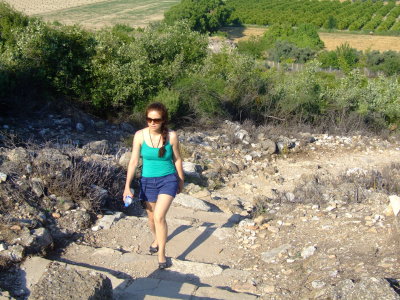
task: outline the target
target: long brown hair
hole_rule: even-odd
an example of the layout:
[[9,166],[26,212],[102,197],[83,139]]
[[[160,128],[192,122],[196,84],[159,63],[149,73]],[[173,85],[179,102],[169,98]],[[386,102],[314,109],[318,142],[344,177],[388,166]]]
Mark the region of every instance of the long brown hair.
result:
[[147,117],[149,112],[152,111],[156,111],[160,113],[161,115],[162,120],[161,127],[161,133],[163,141],[162,147],[160,148],[158,153],[158,157],[163,157],[165,153],[166,152],[165,147],[168,137],[168,129],[167,125],[168,121],[168,113],[167,109],[164,104],[163,104],[159,102],[153,102],[147,106],[145,113],[145,117]]

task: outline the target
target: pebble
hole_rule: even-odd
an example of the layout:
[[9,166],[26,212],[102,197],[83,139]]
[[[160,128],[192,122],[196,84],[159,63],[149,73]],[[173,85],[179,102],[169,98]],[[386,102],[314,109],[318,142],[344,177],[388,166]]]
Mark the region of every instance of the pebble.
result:
[[260,215],[261,216],[256,217],[254,220],[255,223],[259,225],[262,225],[265,221],[265,217]]
[[0,172],[0,183],[2,183],[6,181],[7,179],[7,174]]
[[54,212],[53,214],[52,212],[52,217],[56,219],[59,219],[61,217],[60,213],[58,213]]
[[272,294],[270,293],[275,293],[275,286],[271,285],[266,285],[263,289],[264,292],[267,293]]
[[316,247],[314,246],[311,246],[307,247],[303,248],[303,249],[301,253],[302,258],[305,259],[313,255],[314,255],[315,251],[316,251]]
[[7,245],[4,243],[0,243],[0,251],[3,251],[8,249]]
[[311,283],[311,284],[314,289],[319,289],[323,288],[326,284],[325,282],[317,280],[316,280]]
[[14,225],[10,227],[10,229],[16,231],[20,231],[22,229],[21,226],[17,225]]
[[267,230],[273,233],[277,233],[281,230],[277,227],[273,226],[270,226],[266,229],[269,229]]

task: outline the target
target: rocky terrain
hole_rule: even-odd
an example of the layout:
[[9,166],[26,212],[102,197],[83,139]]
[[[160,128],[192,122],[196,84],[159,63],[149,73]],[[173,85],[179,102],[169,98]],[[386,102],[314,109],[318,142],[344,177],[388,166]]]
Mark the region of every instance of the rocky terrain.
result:
[[346,136],[305,132],[288,133],[273,127],[258,127],[226,121],[217,128],[187,128],[178,130],[187,180],[184,193],[177,196],[168,214],[169,232],[167,253],[173,267],[163,271],[157,270],[157,258],[148,254],[151,237],[145,214],[139,202],[126,209],[120,201],[134,127],[127,123],[114,125],[76,111],[64,111],[30,119],[7,116],[0,118],[1,133],[0,164],[0,269],[0,299],[84,299],[138,299],[163,297],[177,299],[399,299],[399,228],[397,214],[400,192],[400,141],[395,135],[382,138],[357,134]]

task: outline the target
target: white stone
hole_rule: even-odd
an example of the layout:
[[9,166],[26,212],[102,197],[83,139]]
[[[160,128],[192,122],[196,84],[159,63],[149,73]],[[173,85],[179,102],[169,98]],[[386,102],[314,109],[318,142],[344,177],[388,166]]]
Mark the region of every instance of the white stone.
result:
[[245,155],[244,157],[246,161],[252,161],[253,157],[250,155]]
[[0,183],[5,182],[7,179],[7,174],[0,172]]
[[198,168],[195,163],[191,162],[183,162],[183,170],[186,176],[200,178],[200,175],[197,170]]
[[194,210],[209,211],[211,210],[211,207],[206,204],[206,202],[200,199],[191,196],[186,194],[180,193],[175,198],[173,202],[173,203],[178,204],[182,206],[194,209]]
[[99,219],[94,227],[98,226],[100,228],[106,229],[110,229],[113,224],[124,216],[125,215],[121,212],[118,212],[111,215],[106,215],[102,217],[104,218]]
[[172,266],[167,270],[174,272],[178,272],[184,274],[189,277],[194,276],[192,277],[199,278],[217,276],[221,274],[223,270],[220,266],[212,264],[200,263],[198,262],[184,261],[172,259]]
[[400,197],[396,195],[391,195],[390,197],[389,195],[390,204],[393,210],[394,215],[395,215],[396,217],[400,210]]
[[3,251],[8,249],[7,245],[4,243],[0,243],[0,251]]
[[315,253],[316,249],[316,247],[314,246],[311,246],[303,248],[302,252],[301,253],[302,258],[305,259],[311,256]]
[[311,283],[311,284],[314,289],[320,289],[324,287],[326,285],[325,282],[317,280],[316,280]]
[[262,252],[261,254],[261,258],[264,262],[269,263],[273,262],[276,257],[281,253],[291,248],[291,245],[289,244],[285,244],[278,247],[265,252]]

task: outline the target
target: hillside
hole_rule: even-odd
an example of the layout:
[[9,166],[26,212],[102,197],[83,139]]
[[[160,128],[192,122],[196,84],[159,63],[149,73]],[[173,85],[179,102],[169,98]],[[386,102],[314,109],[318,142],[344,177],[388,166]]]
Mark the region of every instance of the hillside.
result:
[[[112,138],[132,135],[135,130],[126,124],[118,126],[102,122],[76,111],[72,115],[54,112],[36,120],[1,119],[3,142],[1,150],[1,168],[7,179],[0,184],[2,199],[2,256],[13,260],[14,267],[0,276],[1,292],[21,299],[30,293],[35,300],[38,293],[52,295],[86,293],[92,289],[76,278],[75,269],[82,278],[97,271],[111,279],[115,299],[150,296],[167,296],[173,299],[188,297],[210,297],[214,299],[254,299],[258,298],[277,299],[305,298],[310,299],[339,299],[342,294],[348,299],[400,299],[390,286],[397,288],[399,275],[397,218],[393,214],[388,195],[398,194],[400,169],[400,143],[398,139],[359,135],[343,136],[302,132],[285,133],[272,128],[248,128],[228,121],[219,127],[210,129],[183,129],[178,131],[185,154],[187,182],[184,193],[176,198],[168,216],[170,231],[167,253],[173,264],[167,271],[156,271],[156,258],[146,254],[151,237],[144,212],[137,205],[124,210],[119,199],[123,184],[123,172],[115,175],[116,191],[110,186],[93,199],[93,194],[66,197],[39,168],[44,153],[54,153],[46,160],[52,169],[52,160],[58,161],[59,167],[68,171],[70,158],[93,165],[104,164],[117,169],[124,165],[130,149]],[[22,136],[35,135],[49,138],[58,136],[61,125],[66,140],[60,144],[47,143],[37,148],[29,148],[34,174],[25,167],[23,148],[15,148],[6,141],[11,133]],[[17,182],[25,183],[18,189],[31,193],[31,199],[20,197],[10,208],[17,205],[18,209],[7,210],[5,199],[15,199],[9,187]],[[109,204],[93,211],[90,205],[95,198]],[[24,258],[28,254],[44,256],[48,259]],[[76,146],[68,145],[68,140],[81,142]],[[104,293],[106,277],[100,277]],[[73,290],[69,290],[70,279],[74,278]]]

